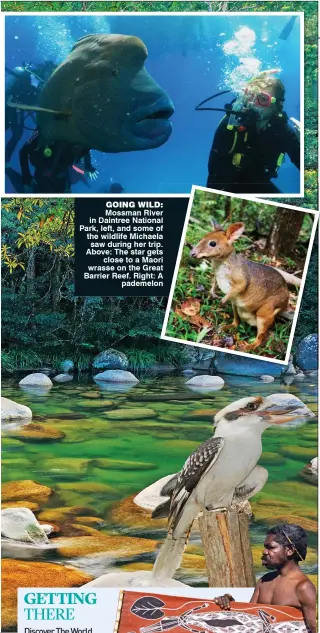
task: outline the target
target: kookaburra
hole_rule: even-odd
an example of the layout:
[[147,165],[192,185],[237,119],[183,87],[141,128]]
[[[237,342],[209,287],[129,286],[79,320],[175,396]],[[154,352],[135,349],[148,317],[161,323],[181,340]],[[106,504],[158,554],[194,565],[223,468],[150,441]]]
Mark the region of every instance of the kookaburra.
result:
[[227,510],[233,502],[244,500],[249,498],[261,490],[267,480],[268,472],[257,464],[262,452],[262,434],[265,429],[274,424],[282,424],[298,416],[296,403],[292,405],[276,405],[271,396],[264,398],[259,396],[243,398],[229,405],[214,416],[215,435],[203,443],[187,459],[181,471],[168,482],[161,492],[162,496],[171,496],[170,500],[158,507],[153,513],[153,517],[168,516],[168,532],[167,537],[159,552],[153,570],[153,577],[159,580],[171,578],[180,564],[184,548],[194,520],[200,511]]

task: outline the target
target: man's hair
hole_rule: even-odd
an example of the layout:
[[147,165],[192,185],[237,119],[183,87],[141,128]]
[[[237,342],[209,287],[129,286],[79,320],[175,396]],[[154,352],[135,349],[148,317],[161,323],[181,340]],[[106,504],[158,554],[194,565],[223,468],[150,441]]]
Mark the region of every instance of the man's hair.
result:
[[285,101],[285,89],[284,85],[280,79],[266,75],[264,76],[257,76],[252,79],[248,82],[248,85],[251,89],[252,87],[257,88],[262,91],[268,91],[268,89],[273,88],[275,96],[277,100],[276,104],[278,111],[282,110],[284,99]]
[[270,535],[274,535],[277,543],[286,547],[291,547],[294,551],[292,558],[296,561],[305,560],[307,552],[307,542],[308,538],[305,530],[298,525],[294,524],[279,524],[270,529],[267,534]]

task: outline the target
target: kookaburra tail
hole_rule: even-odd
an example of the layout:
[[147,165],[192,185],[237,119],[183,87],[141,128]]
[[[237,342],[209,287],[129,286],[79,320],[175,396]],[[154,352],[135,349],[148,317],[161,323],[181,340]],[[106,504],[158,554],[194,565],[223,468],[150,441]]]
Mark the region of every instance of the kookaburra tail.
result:
[[[189,456],[178,476],[171,481],[176,484],[173,491],[165,490],[171,498],[168,523],[168,533],[157,557],[153,570],[154,578],[162,581],[172,577],[179,566],[195,518],[200,511],[226,510],[232,503],[247,499],[261,490],[267,480],[268,474],[264,468],[257,466],[262,450],[261,434],[271,424],[281,424],[298,417],[297,404],[275,404],[271,396],[266,398],[258,397],[243,398],[226,407],[215,416],[215,435],[199,446],[197,450]],[[154,511],[153,516],[160,516],[166,509],[165,503]]]

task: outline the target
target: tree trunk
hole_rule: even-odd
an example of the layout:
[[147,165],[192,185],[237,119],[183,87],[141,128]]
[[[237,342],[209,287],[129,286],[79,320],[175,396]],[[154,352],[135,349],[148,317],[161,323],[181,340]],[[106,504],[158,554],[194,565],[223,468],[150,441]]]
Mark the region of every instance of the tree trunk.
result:
[[60,286],[61,280],[60,276],[61,270],[61,256],[56,254],[56,260],[54,264],[52,272],[51,291],[51,297],[52,307],[55,312],[59,309],[60,297]]
[[228,196],[226,196],[225,201],[225,213],[224,218],[225,216],[225,221],[231,221],[232,217],[231,210],[232,198]]
[[278,208],[276,212],[274,221],[268,236],[266,247],[266,254],[271,257],[284,256],[289,256],[293,254],[302,225],[304,216],[302,212],[290,209]]
[[199,518],[199,524],[206,563],[209,587],[254,587],[256,583],[249,534],[249,519],[247,514],[238,511],[218,512],[213,511],[209,512],[205,511]]
[[29,249],[28,250],[28,258],[26,270],[27,286],[28,290],[28,294],[31,295],[34,293],[35,271],[36,249],[37,248],[33,247]]

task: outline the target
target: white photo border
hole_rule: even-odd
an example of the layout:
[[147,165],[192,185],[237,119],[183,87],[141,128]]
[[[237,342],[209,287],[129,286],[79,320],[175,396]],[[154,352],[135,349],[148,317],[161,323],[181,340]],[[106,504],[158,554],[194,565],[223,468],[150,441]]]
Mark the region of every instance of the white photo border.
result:
[[[258,12],[248,11],[218,12],[203,11],[169,12],[150,11],[144,12],[114,12],[110,11],[102,12],[90,12],[72,11],[63,13],[56,11],[9,12],[0,10],[0,41],[2,41],[3,63],[0,68],[0,85],[2,85],[4,98],[0,99],[0,120],[5,132],[5,53],[6,33],[5,22],[7,17],[41,17],[45,18],[55,16],[63,18],[77,16],[95,17],[99,16],[110,17],[134,17],[138,19],[142,16],[150,17],[154,16],[163,17],[205,17],[209,18],[239,16],[243,17],[250,16],[297,16],[300,20],[300,113],[301,122],[300,139],[300,193],[258,194],[260,198],[304,198],[304,147],[305,143],[304,126],[304,44],[305,27],[303,11],[264,11]],[[20,197],[35,197],[39,198],[60,197],[72,198],[81,197],[103,197],[107,194],[85,193],[74,193],[44,194],[38,193],[33,196],[33,194],[5,193],[5,138],[3,132],[3,147],[0,153],[2,157],[0,179],[0,187],[3,197],[13,198]],[[166,194],[172,197],[189,195],[186,193],[180,194]],[[159,195],[150,193],[147,195]],[[133,195],[129,193],[124,195]]]
[[[160,339],[170,341],[225,353],[249,358],[253,360],[257,359],[265,361],[267,363],[274,363],[284,365],[288,364],[301,303],[315,236],[317,227],[319,212],[290,205],[263,200],[259,198],[246,195],[237,195],[213,189],[193,185],[190,196],[178,253],[165,315]],[[220,195],[224,195],[231,198],[244,199],[259,203],[267,204],[271,206],[281,207],[289,209],[294,209],[314,216],[313,224],[302,276],[301,285],[299,289],[298,297],[294,317],[291,328],[288,344],[284,361],[277,359],[267,358],[264,356],[232,350],[202,343],[198,343],[191,341],[187,341],[166,335],[167,326],[170,314],[172,303],[174,293],[184,245],[195,194],[198,190]]]

